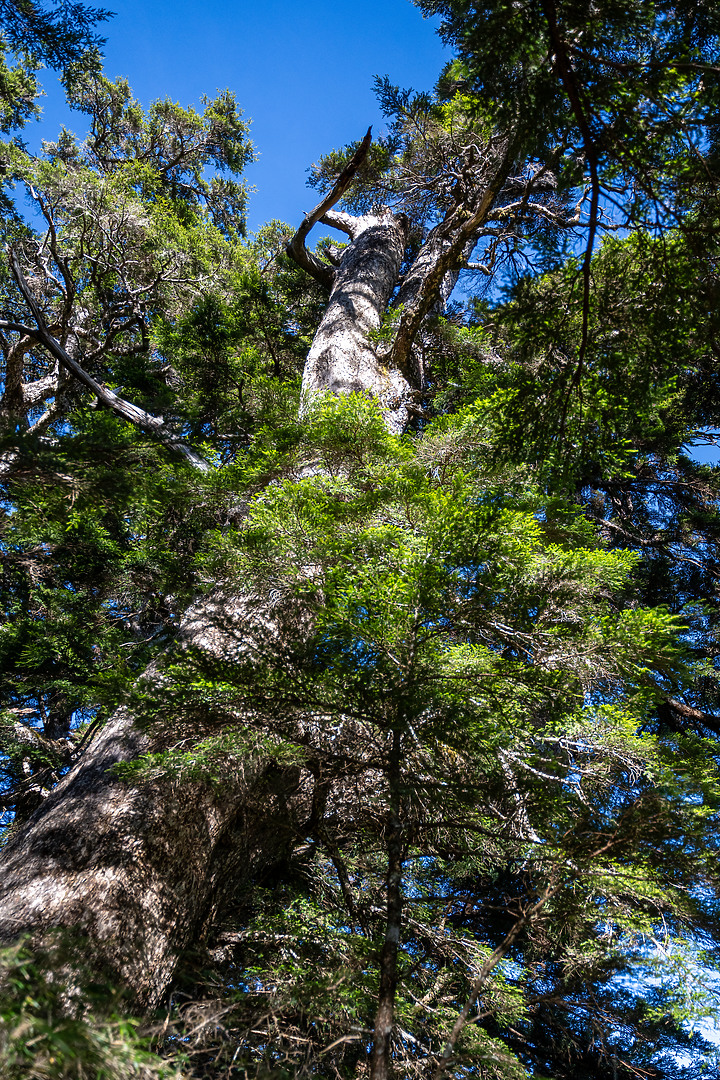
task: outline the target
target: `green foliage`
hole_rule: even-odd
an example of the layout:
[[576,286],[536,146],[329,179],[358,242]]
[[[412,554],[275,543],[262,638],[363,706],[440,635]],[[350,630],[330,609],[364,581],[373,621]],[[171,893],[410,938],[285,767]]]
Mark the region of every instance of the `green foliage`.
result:
[[26,61],[12,67],[5,55],[0,55],[0,131],[5,134],[24,125],[29,119],[38,115],[39,111],[35,103],[38,90],[35,74],[36,68]]
[[[79,71],[69,85],[69,103],[90,117],[91,127],[84,149],[89,164],[101,174],[127,173],[143,197],[146,211],[161,194],[177,207],[182,206],[186,214],[207,206],[213,224],[228,236],[243,230],[246,202],[246,186],[230,177],[241,174],[255,154],[248,140],[248,127],[232,94],[226,90],[212,100],[204,98],[202,115],[192,108],[183,108],[169,99],[154,102],[145,117],[124,79],[112,83],[99,73]],[[56,146],[56,155],[68,164],[76,160],[77,153],[67,132],[63,132]],[[215,174],[208,179],[203,172],[210,168]]]
[[[501,451],[552,462],[555,469],[581,469],[580,483],[594,474],[609,479],[630,469],[640,452],[679,455],[684,444],[715,415],[715,380],[708,370],[714,326],[706,313],[710,282],[705,266],[685,239],[672,233],[657,241],[639,232],[626,240],[606,239],[592,263],[593,281],[581,396],[567,402],[582,325],[582,295],[572,288],[579,269],[572,261],[561,271],[520,282],[511,301],[492,317],[495,329],[493,347],[518,365],[506,368],[489,406],[496,414]],[[623,291],[618,294],[617,281],[623,280]]]
[[[31,336],[9,328],[4,341],[0,676],[5,821],[28,817],[118,702],[130,703],[146,729],[161,724],[167,748],[114,770],[128,786],[164,785],[176,795],[203,784],[220,806],[252,764],[264,763],[246,828],[287,779],[307,810],[295,832],[278,816],[277,856],[251,881],[217,882],[201,937],[186,957],[153,1046],[193,1077],[347,1077],[367,1074],[382,953],[388,938],[391,845],[400,833],[402,894],[393,1053],[396,1075],[426,1078],[468,999],[473,1003],[449,1065],[453,1077],[694,1077],[713,1051],[699,1033],[717,976],[718,900],[718,497],[716,469],[694,465],[683,448],[718,423],[716,206],[713,201],[716,15],[707,4],[462,3],[421,3],[444,18],[444,35],[459,51],[434,96],[377,84],[389,131],[371,150],[344,201],[351,211],[387,204],[411,217],[406,267],[435,224],[466,210],[482,186],[484,165],[509,139],[519,162],[481,236],[479,271],[492,287],[426,321],[416,343],[428,373],[416,432],[397,438],[366,397],[320,398],[298,419],[300,370],[327,298],[283,255],[288,229],[277,221],[245,239],[242,169],[253,153],[234,99],[224,92],[198,112],[162,100],[143,113],[123,80],[112,83],[86,64],[65,74],[71,102],[91,119],[85,144],[64,131],[40,158],[11,142],[2,149],[6,175],[24,186],[45,220],[41,236],[10,214],[4,224],[52,332],[101,380],[157,415],[205,454],[210,471],[193,474],[59,373]],[[8,953],[0,998],[0,1067],[9,1077],[162,1076],[162,1069],[110,990],[67,979],[64,957]],[[232,646],[215,661],[189,649],[166,651],[190,602],[212,588],[245,604],[241,634],[230,617],[213,627]],[[606,193],[597,226],[624,225],[583,261],[576,255],[585,183]],[[20,123],[35,82],[30,62],[6,73],[6,126]],[[22,324],[26,306],[5,267],[0,279],[6,321]],[[354,147],[327,155],[311,180],[328,191]],[[387,346],[404,311],[391,305],[374,340]],[[542,178],[518,211],[513,187],[531,175]],[[161,675],[153,690],[137,677],[152,659]],[[504,266],[515,285],[503,294],[497,275]],[[557,65],[564,48],[577,85]]]
[[[201,1008],[222,1010],[230,1040],[186,1035],[190,1056],[233,1055],[251,1075],[354,1075],[374,1020],[373,968],[384,930],[385,829],[393,791],[397,793],[405,835],[404,906],[395,1060],[405,1076],[424,1075],[428,1053],[439,1051],[479,969],[526,907],[551,886],[555,891],[538,919],[492,973],[482,994],[481,1020],[458,1043],[454,1068],[462,1075],[523,1076],[530,1062],[524,1045],[541,1022],[554,1024],[555,999],[579,998],[568,1059],[586,1061],[581,1024],[618,1025],[617,1053],[624,1058],[636,1038],[645,1049],[631,1060],[651,1062],[672,1014],[675,1040],[683,1043],[682,1025],[702,1016],[700,997],[624,1015],[623,981],[648,964],[647,942],[662,936],[662,948],[685,955],[684,925],[712,925],[719,852],[710,835],[720,807],[714,763],[700,743],[668,741],[646,726],[660,698],[688,677],[679,619],[660,608],[642,608],[632,582],[640,556],[602,546],[579,507],[544,495],[522,469],[480,463],[471,443],[446,460],[444,420],[419,440],[390,436],[374,404],[354,396],[318,401],[308,421],[301,450],[314,475],[278,481],[253,497],[244,527],[234,536],[233,573],[259,597],[273,591],[290,599],[278,636],[259,637],[251,651],[210,667],[197,655],[165,669],[176,689],[144,702],[148,723],[195,715],[220,733],[137,765],[179,778],[200,767],[215,784],[260,744],[281,764],[301,765],[322,779],[323,800],[272,890],[252,896],[250,920],[218,930],[224,992]],[[550,1072],[556,1059],[549,1050],[536,1064]],[[201,1013],[197,1004],[184,1009],[189,1027]]]
[[65,79],[73,72],[97,70],[99,62],[99,51],[105,41],[95,32],[96,25],[109,17],[109,12],[80,3],[55,0],[45,3],[34,0],[4,0],[0,5],[0,132],[5,134],[23,126],[30,119],[40,115],[36,100],[40,92],[36,76],[39,67],[46,66],[62,71]]
[[[7,176],[23,184],[44,218],[46,248],[15,217],[6,222],[6,239],[19,244],[26,275],[39,289],[45,319],[68,350],[83,353],[88,372],[150,410],[163,411],[179,433],[217,439],[211,451],[220,460],[230,461],[242,447],[234,440],[241,411],[248,442],[264,401],[288,396],[282,383],[295,377],[294,355],[279,324],[271,283],[259,284],[254,246],[243,244],[245,189],[239,178],[215,183],[210,168],[236,174],[252,156],[246,127],[231,96],[223,93],[200,113],[159,102],[144,115],[122,80],[114,84],[88,68],[73,69],[70,100],[91,115],[91,133],[82,146],[67,131],[38,158],[13,142],[2,147]],[[2,338],[5,364],[2,422],[3,571],[0,586],[4,623],[0,637],[3,703],[41,739],[52,760],[40,760],[34,742],[9,755],[2,773],[8,803],[22,816],[30,812],[88,741],[71,730],[97,724],[112,710],[150,658],[172,638],[185,606],[206,586],[197,557],[205,537],[237,511],[235,492],[224,478],[191,476],[150,442],[137,442],[137,430],[100,409],[35,343],[12,335]],[[210,388],[217,351],[215,341],[188,366],[171,367],[159,345],[180,327],[203,324],[197,289],[216,298],[216,307],[237,313],[226,346],[235,350],[240,391],[248,369],[261,388],[251,392],[254,406],[237,409],[231,392],[215,404],[211,423],[194,421],[193,385]],[[235,282],[247,278],[258,295],[258,318],[239,318],[241,303],[231,304]],[[1,281],[5,318],[25,319],[24,303],[6,267]],[[258,329],[259,316],[267,308],[276,322]],[[273,365],[274,334],[283,363]],[[40,396],[27,395],[22,385],[41,388]]]
[[720,26],[715,5],[691,0],[679,3],[604,0],[599,5],[575,0],[485,3],[474,0],[416,0],[423,13],[441,16],[440,36],[457,48],[458,57],[449,64],[444,79],[473,99],[481,113],[502,126],[518,130],[525,151],[544,160],[560,159],[569,181],[580,164],[571,157],[580,144],[588,155],[595,154],[609,181],[621,182],[634,173],[643,181],[633,193],[636,210],[652,212],[652,200],[667,194],[670,205],[677,205],[678,187],[692,172],[693,149],[699,146],[716,110],[716,88],[710,89],[708,77],[717,55]]
[[65,71],[73,65],[88,64],[88,60],[97,59],[97,50],[106,42],[96,32],[97,24],[106,20],[112,15],[109,11],[68,0],[2,0],[0,7],[0,26],[7,43],[15,53],[33,57],[39,63]]
[[20,945],[3,951],[0,962],[0,1073],[8,1080],[127,1080],[131,1077],[141,1080],[171,1080],[178,1077],[177,1069],[156,1057],[148,1048],[150,1039],[139,1031],[139,1023],[108,1011],[108,1002],[101,986],[93,988],[102,1015],[96,1018],[89,1013],[87,991],[65,985],[62,976],[62,945],[51,955],[38,955]]

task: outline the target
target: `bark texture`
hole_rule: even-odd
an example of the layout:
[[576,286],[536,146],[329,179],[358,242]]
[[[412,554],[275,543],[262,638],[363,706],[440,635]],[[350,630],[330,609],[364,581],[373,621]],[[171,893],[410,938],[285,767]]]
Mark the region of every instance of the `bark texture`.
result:
[[[94,975],[125,991],[133,1010],[151,1010],[161,998],[184,948],[196,941],[218,897],[229,862],[243,868],[249,882],[262,876],[263,869],[282,856],[292,841],[294,815],[302,815],[306,800],[298,769],[279,770],[266,760],[249,758],[232,786],[224,785],[218,793],[202,782],[175,786],[166,779],[128,784],[114,775],[113,766],[170,747],[182,732],[182,721],[143,729],[130,709],[121,707],[92,741],[80,762],[58,785],[6,847],[0,872],[0,940],[7,942],[27,934],[38,944],[45,942],[48,931],[68,930],[78,937],[79,954]],[[278,621],[287,626],[287,612],[278,620],[282,597],[264,606],[249,598],[231,601],[218,595],[197,605],[187,614],[177,647],[202,651],[211,661],[224,661],[266,643]],[[163,672],[155,665],[143,676],[146,689],[156,696],[163,693]]]
[[305,365],[302,388],[304,408],[317,393],[349,394],[362,392],[378,401],[390,430],[399,434],[407,425],[412,389],[404,373],[380,358],[378,344],[372,336],[380,330],[383,316],[397,281],[406,241],[407,222],[403,216],[388,211],[379,215],[367,215],[361,218],[329,213],[323,220],[349,233],[352,242],[345,251],[335,274],[326,311],[316,333]]

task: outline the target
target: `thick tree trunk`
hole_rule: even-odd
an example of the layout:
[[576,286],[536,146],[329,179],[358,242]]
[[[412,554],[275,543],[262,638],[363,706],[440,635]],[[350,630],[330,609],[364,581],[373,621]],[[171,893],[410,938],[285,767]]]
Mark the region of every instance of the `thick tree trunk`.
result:
[[[233,785],[224,784],[218,795],[208,783],[184,783],[178,787],[166,779],[127,782],[115,775],[113,766],[170,748],[185,731],[182,719],[142,729],[130,708],[120,708],[87,748],[81,761],[58,785],[5,848],[0,876],[0,940],[6,942],[28,934],[35,944],[47,943],[57,929],[71,932],[71,940],[89,973],[126,993],[131,1009],[151,1010],[161,998],[183,950],[198,937],[221,888],[227,860],[243,867],[249,881],[257,878],[267,866],[283,856],[293,839],[293,817],[307,812],[307,785],[300,784],[299,769],[278,770],[266,761],[249,759]],[[177,647],[199,651],[212,662],[235,656],[253,646],[266,648],[276,625],[288,626],[287,604],[276,598],[273,604],[218,597],[205,599],[187,613]],[[167,679],[155,664],[146,672],[140,688],[158,700]]]

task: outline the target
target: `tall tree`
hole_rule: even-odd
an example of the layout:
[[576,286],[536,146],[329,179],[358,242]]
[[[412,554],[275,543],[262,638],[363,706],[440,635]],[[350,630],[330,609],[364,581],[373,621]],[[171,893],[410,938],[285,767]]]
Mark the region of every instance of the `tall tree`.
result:
[[[5,336],[9,566],[5,603],[19,618],[20,661],[7,673],[10,804],[21,811],[4,856],[2,926],[6,941],[24,930],[39,949],[58,926],[75,937],[93,978],[124,984],[133,1007],[151,1009],[162,997],[190,944],[207,944],[226,979],[221,1010],[235,1025],[227,1064],[252,1074],[486,1075],[672,1074],[673,1056],[661,1061],[663,1031],[680,1046],[685,1002],[672,996],[643,1011],[635,997],[618,1018],[613,1004],[649,958],[642,945],[662,924],[681,964],[701,971],[698,936],[681,948],[683,925],[712,933],[717,850],[708,829],[717,805],[709,665],[714,624],[698,603],[712,572],[717,509],[713,478],[677,456],[682,443],[716,414],[697,400],[714,328],[687,284],[714,243],[709,74],[716,45],[711,12],[687,4],[688,57],[665,8],[513,7],[512,42],[494,5],[442,5],[462,56],[430,97],[379,84],[390,134],[331,155],[314,170],[323,198],[282,251],[277,229],[248,245],[241,241],[242,188],[204,177],[208,163],[237,172],[249,155],[243,124],[225,95],[199,116],[161,103],[144,119],[123,85],[83,76],[71,90],[93,123],[84,149],[64,135],[41,162],[9,147],[8,164],[36,199],[48,227],[37,237],[15,225]],[[445,305],[461,270],[490,279],[521,264],[545,273],[519,282],[511,303],[478,302],[467,324]],[[200,1024],[197,1074],[226,1053]],[[304,245],[317,222],[342,231],[348,244]],[[693,317],[677,328],[666,264]],[[620,224],[635,235],[594,252],[601,233]],[[629,31],[661,52],[628,60]],[[97,731],[75,741],[70,723],[82,708]],[[619,130],[628,94],[646,126]],[[173,521],[172,502],[182,495],[195,506],[188,523]],[[590,40],[587,69],[569,55],[581,32]],[[691,538],[701,538],[700,572],[689,576]],[[638,63],[663,73],[657,84],[636,78]],[[493,41],[508,63],[488,74]],[[619,303],[614,285],[621,272],[628,291]],[[586,255],[566,261],[579,235]]]
[[30,0],[4,0],[0,7],[0,130],[5,133],[22,126],[37,113],[36,101],[39,91],[36,74],[39,67],[47,66],[60,71],[65,81],[79,70],[97,69],[104,40],[97,32],[97,24],[106,20],[111,15],[108,11],[70,0],[51,0],[47,3]]

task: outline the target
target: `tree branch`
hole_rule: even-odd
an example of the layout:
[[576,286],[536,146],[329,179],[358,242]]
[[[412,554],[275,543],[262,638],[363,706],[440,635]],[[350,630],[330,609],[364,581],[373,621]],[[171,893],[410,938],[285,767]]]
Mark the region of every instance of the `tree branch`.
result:
[[669,697],[665,700],[672,710],[687,720],[691,720],[701,724],[716,734],[720,734],[720,717],[718,717],[688,705],[674,698]]
[[516,138],[512,133],[501,145],[501,158],[491,178],[473,207],[468,207],[462,201],[453,206],[441,223],[432,229],[404,280],[394,304],[402,312],[390,353],[391,362],[401,370],[407,369],[412,344],[423,320],[440,296],[443,282],[447,273],[459,269],[470,256],[479,231],[485,222],[510,173],[516,154]]
[[324,214],[320,220],[322,223],[346,233],[352,239],[356,239],[359,233],[363,231],[362,219],[353,216],[340,211],[330,210]]
[[203,471],[209,471],[210,467],[204,459],[169,430],[162,419],[154,416],[132,403],[121,398],[87,373],[76,360],[69,355],[47,328],[43,315],[29,288],[22,271],[16,252],[10,248],[9,257],[11,271],[21,293],[30,310],[37,325],[37,330],[0,320],[0,326],[30,335],[47,349],[67,370],[96,395],[99,401],[123,419],[158,438],[161,443],[174,453],[184,458],[194,467]]
[[[349,163],[341,173],[329,194],[307,215],[286,247],[287,254],[300,266],[328,288],[332,288],[335,274],[332,267],[326,265],[305,247],[305,239],[315,224],[328,214],[350,185],[356,173],[366,156],[372,141],[371,126]],[[350,215],[342,214],[345,225],[333,225],[352,235],[349,229]]]
[[581,340],[578,352],[577,364],[566,393],[561,418],[560,429],[561,437],[564,431],[571,392],[580,385],[589,338],[590,301],[592,256],[599,220],[600,181],[599,176],[599,152],[581,96],[567,49],[567,45],[558,25],[554,0],[542,0],[542,8],[547,21],[554,58],[553,65],[567,95],[581,134],[590,173],[591,193],[587,240],[582,267],[583,287]]
[[503,941],[484,962],[474,982],[469,996],[454,1025],[445,1047],[439,1059],[432,1080],[439,1080],[445,1073],[460,1035],[467,1024],[470,1012],[483,986],[493,969],[507,953],[523,928],[531,923],[559,888],[560,884],[551,880],[538,901],[523,912],[513,925]]

